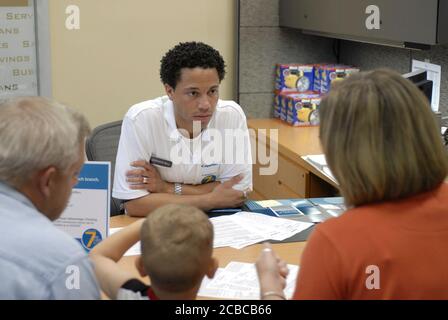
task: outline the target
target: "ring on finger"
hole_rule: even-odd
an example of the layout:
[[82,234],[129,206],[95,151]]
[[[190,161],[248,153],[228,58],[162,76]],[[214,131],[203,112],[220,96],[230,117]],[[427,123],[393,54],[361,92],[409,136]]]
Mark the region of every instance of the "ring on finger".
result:
[[143,183],[145,184],[149,182],[149,178],[147,177],[143,177]]

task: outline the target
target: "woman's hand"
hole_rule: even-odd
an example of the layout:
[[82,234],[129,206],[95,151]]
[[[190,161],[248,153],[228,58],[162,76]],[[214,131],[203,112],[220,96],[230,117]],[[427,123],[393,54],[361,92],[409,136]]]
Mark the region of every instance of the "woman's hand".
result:
[[286,263],[278,257],[272,249],[270,243],[265,243],[261,253],[256,263],[256,268],[260,285],[260,293],[261,299],[286,299],[282,290],[286,287],[286,278],[289,272]]

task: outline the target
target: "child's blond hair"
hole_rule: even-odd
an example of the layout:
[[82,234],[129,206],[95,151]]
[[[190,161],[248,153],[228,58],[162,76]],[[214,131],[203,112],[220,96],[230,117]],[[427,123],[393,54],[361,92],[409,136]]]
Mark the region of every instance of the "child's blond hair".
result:
[[192,206],[170,204],[157,209],[148,216],[142,226],[141,233],[142,260],[145,269],[153,285],[163,290],[176,293],[186,291],[200,285],[212,258],[213,244],[213,226],[204,212]]

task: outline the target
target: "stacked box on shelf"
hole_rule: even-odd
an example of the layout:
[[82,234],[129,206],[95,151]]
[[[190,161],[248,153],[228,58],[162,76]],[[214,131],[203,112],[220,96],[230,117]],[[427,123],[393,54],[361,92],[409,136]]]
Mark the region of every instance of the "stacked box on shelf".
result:
[[322,68],[326,66],[330,66],[332,64],[323,63],[319,63],[321,64],[315,64],[314,67],[314,74],[313,91],[321,93],[321,76]]
[[309,92],[290,94],[284,96],[283,100],[286,122],[293,126],[300,126],[319,125],[318,109],[321,101],[321,94],[310,91]]
[[285,97],[293,93],[284,92],[276,91],[275,97],[274,108],[274,116],[284,121],[286,121],[286,114],[287,114],[285,101]]
[[294,126],[311,125],[318,125],[318,109],[321,100],[321,96],[329,91],[333,82],[347,77],[360,70],[351,66],[331,64],[276,64],[276,76],[274,104],[274,117],[285,121]]
[[280,114],[280,118],[281,120],[286,122],[287,118],[287,104],[288,102],[287,98],[291,95],[297,94],[294,92],[288,92],[286,93],[281,93],[280,96],[280,107],[281,105]]
[[286,106],[286,102],[285,98],[289,95],[294,93],[288,92],[280,92],[278,95],[279,109],[278,107],[279,118],[284,121],[286,121],[286,111],[287,113]]
[[281,92],[275,91],[274,100],[274,118],[281,118],[282,106],[282,101]]
[[276,64],[276,80],[275,89],[282,92],[304,92],[313,90],[314,82],[314,65],[304,64]]
[[361,71],[357,68],[349,66],[339,65],[327,65],[320,67],[320,72],[319,72],[321,80],[320,93],[325,94],[330,91],[332,83],[342,80],[354,73]]
[[323,65],[316,65],[314,68],[314,75],[313,90],[316,92],[320,92],[321,90],[321,66]]
[[275,86],[274,109],[274,117],[279,118],[284,121],[287,121],[287,97],[292,94],[296,94],[300,92],[309,92],[313,90],[314,84],[314,65],[310,64],[276,64],[276,81]]

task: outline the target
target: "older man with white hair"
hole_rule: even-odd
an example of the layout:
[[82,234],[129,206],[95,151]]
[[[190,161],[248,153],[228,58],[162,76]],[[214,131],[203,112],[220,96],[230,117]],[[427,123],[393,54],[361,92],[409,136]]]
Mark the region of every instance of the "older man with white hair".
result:
[[67,205],[73,187],[77,182],[77,178],[85,158],[84,147],[85,139],[90,130],[87,120],[77,111],[44,98],[17,98],[0,104],[0,227],[0,299],[99,299],[99,291],[92,267],[87,255],[75,240],[55,227],[52,222],[59,217]]

